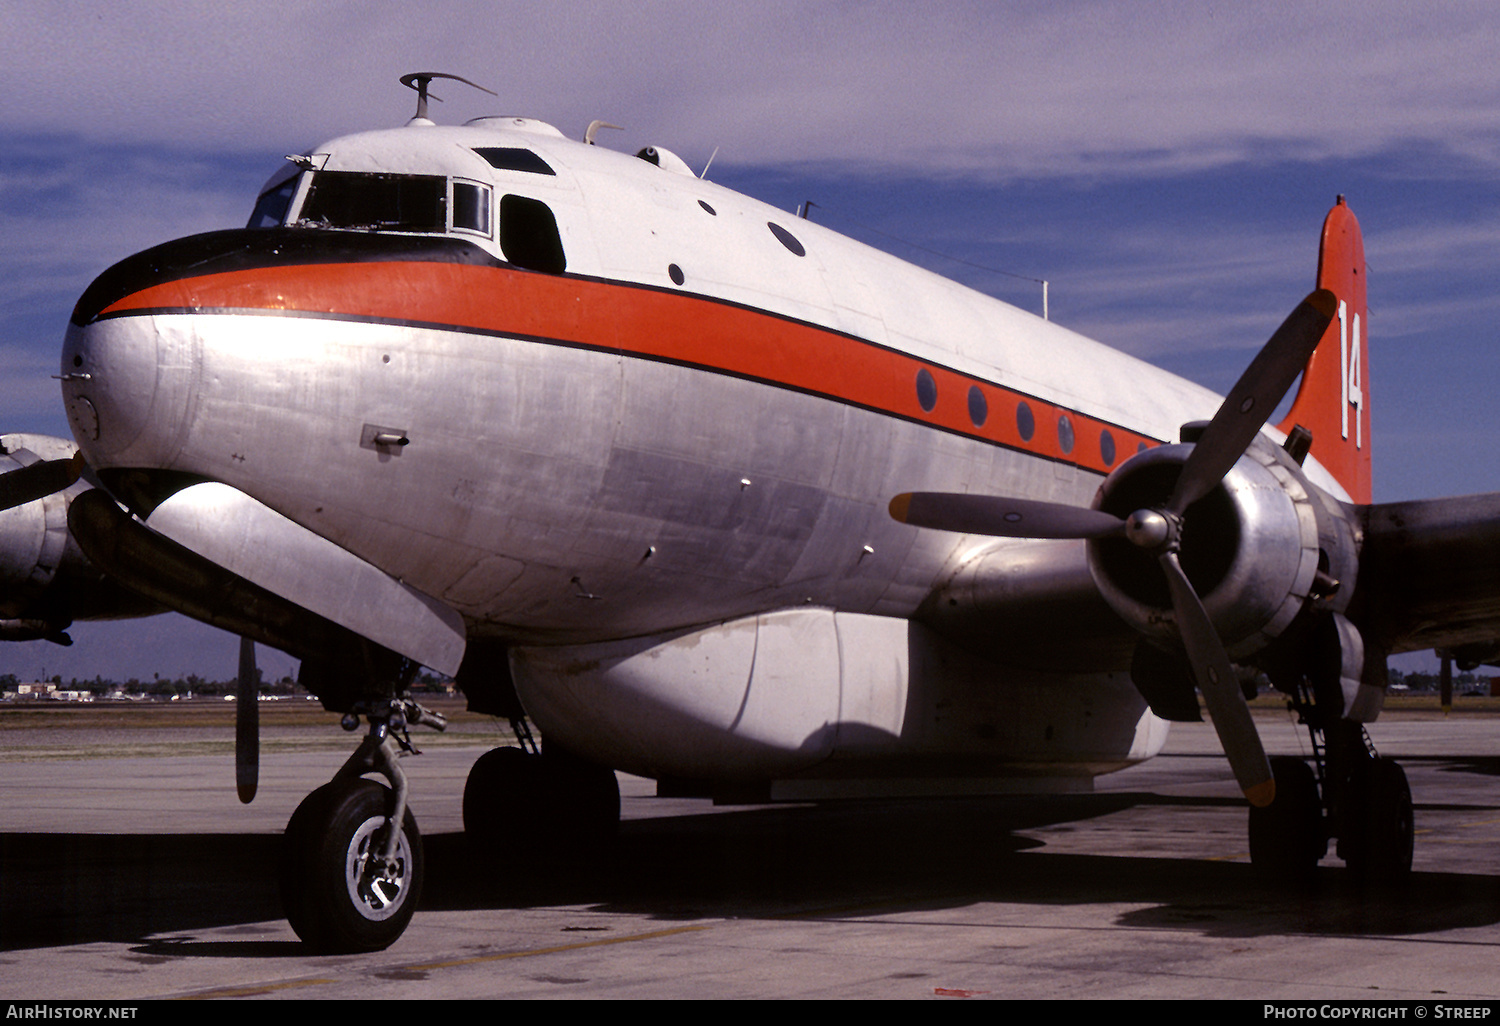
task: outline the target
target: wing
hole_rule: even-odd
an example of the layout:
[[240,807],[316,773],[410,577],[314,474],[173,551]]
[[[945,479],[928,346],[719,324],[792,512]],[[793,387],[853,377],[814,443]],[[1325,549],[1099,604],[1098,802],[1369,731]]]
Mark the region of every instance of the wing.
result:
[[1472,662],[1500,662],[1500,492],[1453,498],[1370,505],[1358,509],[1365,536],[1355,599],[1368,630],[1392,653],[1434,648],[1472,653]]

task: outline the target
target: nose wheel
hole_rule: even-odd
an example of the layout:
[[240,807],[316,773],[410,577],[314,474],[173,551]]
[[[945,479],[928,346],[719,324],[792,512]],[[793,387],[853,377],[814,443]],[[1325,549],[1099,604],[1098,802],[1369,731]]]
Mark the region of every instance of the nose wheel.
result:
[[389,855],[391,790],[371,780],[335,781],[315,790],[296,810],[286,830],[280,876],[283,910],[294,931],[311,948],[320,953],[343,953],[382,950],[394,942],[407,927],[419,901],[424,869],[422,841],[413,815],[406,809]]

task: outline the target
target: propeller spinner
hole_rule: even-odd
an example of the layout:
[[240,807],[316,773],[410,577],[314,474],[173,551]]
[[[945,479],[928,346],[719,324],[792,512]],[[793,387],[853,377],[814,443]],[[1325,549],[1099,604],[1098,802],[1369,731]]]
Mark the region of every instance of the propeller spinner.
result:
[[921,492],[898,495],[889,504],[893,518],[915,526],[1002,537],[1034,539],[1097,539],[1121,537],[1155,556],[1164,576],[1179,634],[1199,688],[1237,781],[1253,806],[1270,805],[1276,790],[1268,761],[1223,642],[1179,560],[1184,514],[1219,484],[1249,448],[1266,421],[1302,371],[1335,315],[1338,301],[1330,290],[1318,289],[1301,302],[1276,331],[1231,390],[1187,458],[1169,498],[1162,506],[1139,509],[1123,518],[1107,511],[1038,501],[947,493]]

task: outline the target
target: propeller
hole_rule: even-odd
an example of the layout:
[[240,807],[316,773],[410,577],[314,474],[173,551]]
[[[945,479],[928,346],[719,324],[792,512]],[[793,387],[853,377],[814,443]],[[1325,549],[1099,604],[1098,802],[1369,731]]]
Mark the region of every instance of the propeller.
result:
[[255,797],[258,785],[259,746],[258,741],[258,701],[259,683],[253,640],[242,636],[240,643],[236,696],[236,783],[239,800],[248,805]]
[[81,452],[76,452],[70,459],[40,460],[16,470],[0,475],[0,512],[40,499],[69,487],[80,477],[85,466],[84,458]]
[[1161,507],[1138,510],[1123,519],[1103,510],[1047,502],[949,493],[920,492],[897,495],[889,505],[893,518],[915,526],[1002,537],[1037,539],[1097,539],[1120,536],[1155,554],[1165,577],[1181,639],[1196,680],[1236,779],[1253,806],[1269,806],[1276,792],[1271,769],[1223,643],[1179,560],[1183,519],[1187,509],[1210,493],[1241,458],[1307,363],[1337,311],[1334,293],[1320,288],[1305,298],[1279,327],[1232,388],[1186,460],[1169,499]]

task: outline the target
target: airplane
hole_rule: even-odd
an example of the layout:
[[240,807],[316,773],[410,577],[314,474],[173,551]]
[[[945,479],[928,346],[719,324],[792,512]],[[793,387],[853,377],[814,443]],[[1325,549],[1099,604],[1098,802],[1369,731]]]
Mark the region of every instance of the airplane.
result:
[[[615,152],[535,119],[493,116],[442,127],[427,112],[432,71],[403,77],[419,99],[405,126],[344,136],[288,158],[259,193],[247,226],[166,242],[106,269],[77,300],[61,353],[62,398],[77,443],[102,485],[73,499],[68,526],[95,566],[150,600],[299,657],[301,681],[363,738],[341,771],[300,805],[287,826],[279,880],[287,920],[311,951],[381,950],[401,936],[421,897],[423,850],[398,757],[413,724],[443,725],[407,691],[418,665],[454,676],[473,710],[511,719],[521,744],[482,755],[464,787],[464,829],[483,850],[500,850],[518,821],[573,848],[598,845],[619,822],[618,769],[657,780],[659,793],[748,801],[1068,792],[1160,752],[1171,721],[1198,720],[1200,695],[1248,802],[1251,861],[1288,880],[1309,873],[1334,839],[1349,872],[1380,881],[1409,873],[1414,849],[1411,794],[1399,764],[1374,755],[1364,727],[1380,713],[1389,654],[1430,647],[1484,653],[1500,639],[1500,494],[1415,503],[1372,504],[1368,315],[1360,224],[1340,196],[1323,225],[1316,282],[1226,397],[703,178],[667,148]],[[1284,693],[1311,733],[1313,761],[1266,757],[1245,700],[1260,678]],[[1286,419],[1267,421],[1301,375]]]

